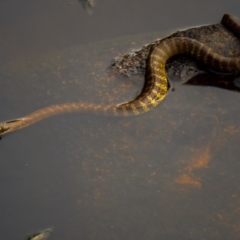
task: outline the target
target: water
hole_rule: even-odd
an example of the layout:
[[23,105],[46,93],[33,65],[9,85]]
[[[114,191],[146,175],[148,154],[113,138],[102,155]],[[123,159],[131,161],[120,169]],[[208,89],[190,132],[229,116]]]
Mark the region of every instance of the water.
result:
[[[0,182],[1,190],[0,207],[1,239],[22,239],[29,234],[54,226],[54,232],[49,239],[182,239],[239,239],[239,153],[239,93],[218,88],[183,85],[175,82],[176,88],[159,107],[148,113],[135,118],[118,119],[74,114],[53,117],[23,130],[5,136],[0,142]],[[145,1],[95,1],[95,7],[91,16],[82,7],[81,3],[61,0],[45,1],[10,1],[0,1],[0,25],[1,47],[0,52],[1,108],[0,121],[16,118],[48,105],[72,101],[105,102],[121,102],[134,98],[141,89],[142,78],[130,80],[107,75],[106,68],[112,59],[119,54],[140,47],[145,43],[158,37],[163,37],[175,30],[198,25],[215,23],[220,21],[222,15],[227,12],[240,17],[238,11],[240,3],[236,1]]]

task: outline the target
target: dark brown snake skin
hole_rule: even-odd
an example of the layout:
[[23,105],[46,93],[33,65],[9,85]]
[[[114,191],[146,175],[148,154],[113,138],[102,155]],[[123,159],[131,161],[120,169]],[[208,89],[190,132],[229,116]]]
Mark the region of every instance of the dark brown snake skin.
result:
[[[58,105],[53,105],[34,112],[22,118],[6,122],[0,123],[0,135],[26,127],[45,118],[59,114],[70,112],[78,112],[87,113],[110,116],[128,116],[137,115],[148,111],[159,104],[165,97],[169,88],[165,66],[168,59],[179,54],[185,54],[191,56],[210,67],[214,70],[224,72],[229,72],[240,71],[240,57],[229,58],[220,55],[204,44],[196,40],[182,37],[175,37],[177,38],[166,39],[164,40],[152,50],[147,62],[147,67],[146,71],[145,84],[142,91],[138,97],[132,101],[118,105],[108,105],[81,103],[69,103]],[[225,14],[222,19],[221,23],[234,33],[240,37],[240,22],[235,18],[229,14]]]

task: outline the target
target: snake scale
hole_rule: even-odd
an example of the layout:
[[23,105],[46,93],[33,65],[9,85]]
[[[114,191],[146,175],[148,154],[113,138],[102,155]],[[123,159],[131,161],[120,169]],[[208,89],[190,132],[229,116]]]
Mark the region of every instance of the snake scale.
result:
[[[159,104],[165,97],[168,91],[170,85],[167,79],[167,75],[165,67],[167,60],[173,56],[181,54],[189,55],[208,66],[214,70],[222,72],[227,72],[240,71],[240,57],[224,57],[215,52],[205,44],[193,39],[182,37],[176,37],[161,41],[158,45],[153,48],[148,58],[146,68],[145,83],[142,91],[137,98],[129,102],[117,105],[107,105],[83,103],[69,103],[49,106],[36,111],[24,117],[10,121],[0,123],[0,135],[26,127],[48,117],[69,112],[76,112],[87,113],[110,116],[128,116],[137,115],[148,111]],[[240,22],[235,18],[229,14],[225,14],[222,19],[221,23],[234,33],[240,37]]]

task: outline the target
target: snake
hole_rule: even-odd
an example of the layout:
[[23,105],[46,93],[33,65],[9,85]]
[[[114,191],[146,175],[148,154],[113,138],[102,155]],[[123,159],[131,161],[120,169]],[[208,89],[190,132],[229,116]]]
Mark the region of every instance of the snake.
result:
[[[170,84],[167,78],[166,63],[170,58],[176,55],[182,54],[190,56],[214,70],[226,73],[240,71],[240,57],[225,57],[216,52],[205,44],[194,39],[182,37],[165,38],[151,50],[146,62],[146,72],[144,85],[140,94],[134,100],[120,104],[111,104],[107,105],[81,102],[67,103],[49,106],[33,112],[26,116],[9,121],[0,123],[0,135],[18,130],[26,127],[46,118],[56,115],[65,113],[76,112],[101,115],[106,116],[125,117],[138,115],[147,112],[158,105],[166,96],[170,88]],[[240,37],[240,20],[229,14],[224,14],[221,23],[228,29]]]

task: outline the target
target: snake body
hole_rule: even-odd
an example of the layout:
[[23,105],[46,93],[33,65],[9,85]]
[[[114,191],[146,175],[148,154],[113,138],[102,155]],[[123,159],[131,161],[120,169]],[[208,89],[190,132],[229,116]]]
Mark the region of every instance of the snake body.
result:
[[[128,116],[137,115],[148,111],[159,104],[165,97],[169,88],[169,84],[165,67],[167,60],[173,56],[181,54],[188,55],[205,64],[214,70],[224,72],[240,71],[240,57],[225,57],[215,52],[204,44],[196,40],[183,37],[176,37],[174,38],[166,39],[153,48],[148,58],[146,68],[145,84],[139,96],[135,99],[129,102],[117,105],[107,105],[83,103],[69,103],[49,106],[36,111],[22,118],[0,123],[0,135],[26,127],[48,117],[69,112],[76,112],[87,113],[110,116]],[[225,14],[222,19],[221,23],[226,27],[240,37],[240,22],[235,18],[229,14]]]

